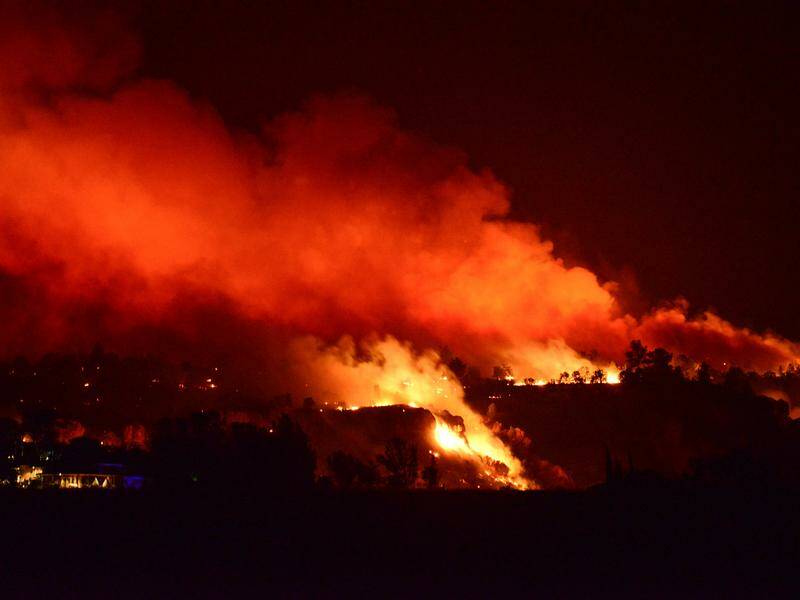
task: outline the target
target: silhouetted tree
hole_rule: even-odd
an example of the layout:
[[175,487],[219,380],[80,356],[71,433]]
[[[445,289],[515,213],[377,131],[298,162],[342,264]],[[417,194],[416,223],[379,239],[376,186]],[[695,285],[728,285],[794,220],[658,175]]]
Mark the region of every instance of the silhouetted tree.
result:
[[377,465],[372,461],[363,462],[359,461],[358,468],[359,468],[357,477],[357,481],[359,485],[367,487],[378,485],[381,480],[380,474]]
[[707,384],[711,383],[711,369],[707,362],[703,361],[698,368],[696,377],[698,382],[703,384]]
[[327,460],[327,464],[334,480],[338,487],[347,489],[353,486],[356,482],[363,467],[362,463],[353,456],[342,451],[336,451],[329,456]]
[[510,381],[513,377],[513,373],[510,365],[502,365],[493,367],[493,378],[499,381]]
[[730,391],[740,394],[745,394],[751,392],[751,387],[747,376],[743,370],[737,367],[730,367],[724,376],[723,385]]
[[436,456],[431,453],[429,465],[424,468],[422,472],[422,477],[428,488],[435,488],[438,486],[439,478],[439,473]]
[[387,470],[387,483],[393,487],[409,487],[414,484],[417,478],[418,460],[416,446],[405,441],[399,438],[392,438],[386,445],[383,454],[378,456],[378,462]]
[[639,383],[644,382],[662,384],[683,379],[680,369],[672,366],[672,354],[662,348],[656,348],[650,352],[639,340],[633,340],[630,345],[630,349],[626,354],[626,365],[620,376],[622,382],[629,383]]
[[278,481],[291,488],[309,488],[313,486],[316,467],[316,457],[310,445],[308,437],[298,424],[284,414],[279,419],[273,426],[274,435],[277,445],[275,459],[272,466]]
[[590,381],[591,384],[600,384],[606,382],[606,374],[603,369],[597,369],[591,374]]
[[626,353],[626,357],[625,370],[631,372],[637,371],[642,365],[648,350],[639,339],[631,341],[629,349]]
[[454,357],[448,361],[447,365],[450,370],[459,380],[463,380],[466,375],[469,368],[467,364],[457,357]]
[[666,372],[671,371],[672,354],[663,348],[658,347],[651,351],[647,352],[641,366],[642,369],[661,372]]

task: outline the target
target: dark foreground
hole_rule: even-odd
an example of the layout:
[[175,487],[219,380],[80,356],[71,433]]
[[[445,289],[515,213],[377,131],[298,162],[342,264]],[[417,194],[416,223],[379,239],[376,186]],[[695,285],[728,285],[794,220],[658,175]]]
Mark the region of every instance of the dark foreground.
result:
[[250,597],[275,592],[282,596],[479,596],[547,592],[549,596],[639,597],[712,596],[763,597],[767,595],[795,596],[800,520],[795,493],[693,488],[685,484],[646,489],[598,489],[580,493],[420,492],[319,493],[282,499],[266,496],[244,498],[239,494],[98,493],[3,490],[0,494],[0,535],[2,539],[2,596],[7,597]]

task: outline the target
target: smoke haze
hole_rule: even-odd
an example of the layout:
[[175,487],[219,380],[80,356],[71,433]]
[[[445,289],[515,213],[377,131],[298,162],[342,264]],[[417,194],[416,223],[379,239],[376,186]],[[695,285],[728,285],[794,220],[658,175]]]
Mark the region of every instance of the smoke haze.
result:
[[135,78],[139,45],[112,14],[101,14],[86,22],[18,10],[4,22],[0,45],[0,229],[0,305],[5,322],[0,337],[4,354],[83,348],[97,342],[128,351],[263,353],[277,368],[291,357],[280,349],[292,338],[310,335],[334,345],[343,336],[391,335],[419,349],[446,347],[467,362],[485,368],[508,363],[517,377],[550,378],[567,369],[607,367],[621,360],[630,341],[638,338],[694,360],[766,371],[799,359],[798,345],[777,336],[740,329],[709,312],[693,317],[683,300],[639,316],[624,313],[616,284],[602,281],[584,267],[566,265],[533,225],[507,219],[512,193],[488,171],[473,171],[462,153],[401,129],[394,112],[354,93],[315,97],[295,112],[270,119],[257,133],[230,130],[211,106],[169,82]]

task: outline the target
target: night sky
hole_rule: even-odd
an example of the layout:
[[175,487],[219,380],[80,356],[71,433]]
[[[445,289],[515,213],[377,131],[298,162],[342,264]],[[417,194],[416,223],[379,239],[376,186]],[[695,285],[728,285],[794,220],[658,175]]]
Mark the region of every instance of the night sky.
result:
[[228,123],[245,129],[299,106],[312,94],[356,89],[397,110],[401,126],[463,150],[474,168],[489,168],[513,189],[513,215],[539,224],[568,263],[588,265],[602,277],[619,281],[634,313],[660,300],[683,296],[699,311],[712,306],[735,323],[760,329],[772,328],[791,338],[800,338],[800,321],[796,316],[798,228],[797,194],[800,121],[797,110],[800,22],[796,3],[702,2],[667,6],[659,3],[489,3],[458,2],[421,5],[377,2],[322,4],[318,3],[154,2],[131,6],[130,16],[143,36],[144,60],[139,75],[169,78],[218,109]]

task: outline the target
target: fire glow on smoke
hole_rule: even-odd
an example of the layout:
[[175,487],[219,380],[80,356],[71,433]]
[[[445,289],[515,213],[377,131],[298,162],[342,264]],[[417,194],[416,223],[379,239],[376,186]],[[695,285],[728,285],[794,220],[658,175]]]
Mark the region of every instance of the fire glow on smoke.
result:
[[463,436],[440,421],[434,434],[441,448],[503,463],[514,481],[524,486],[521,463],[464,402],[462,388],[432,352],[417,349],[447,346],[458,358],[484,369],[507,363],[516,377],[545,382],[565,371],[605,369],[611,382],[632,338],[699,360],[765,371],[799,359],[798,345],[781,337],[738,328],[710,312],[690,317],[687,304],[679,301],[638,316],[624,313],[614,282],[602,282],[589,269],[565,264],[533,224],[509,220],[511,192],[488,171],[473,172],[462,154],[400,129],[392,111],[354,94],[315,98],[295,113],[279,116],[257,131],[231,130],[210,105],[192,98],[172,82],[135,79],[137,41],[113,19],[71,24],[56,14],[34,20],[21,14],[0,23],[0,287],[4,324],[0,332],[0,347],[10,354],[90,347],[98,341],[117,350],[150,352],[154,345],[180,351],[260,354],[270,366],[269,377],[284,386],[306,381],[297,394],[332,395],[353,406],[405,403],[464,418]]

